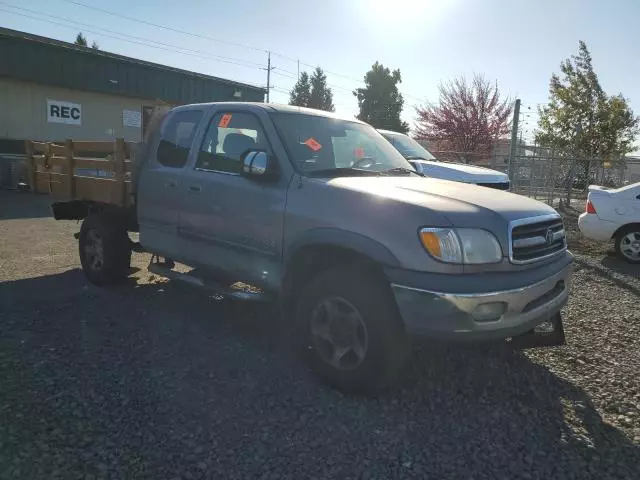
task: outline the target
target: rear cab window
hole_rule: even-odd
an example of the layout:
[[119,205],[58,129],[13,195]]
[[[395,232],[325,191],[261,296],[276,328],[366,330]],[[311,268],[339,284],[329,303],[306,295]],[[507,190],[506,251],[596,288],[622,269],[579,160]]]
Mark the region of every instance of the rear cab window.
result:
[[165,120],[161,128],[161,134],[156,156],[158,162],[164,166],[174,168],[182,168],[187,162],[189,151],[193,142],[199,123],[203,116],[203,112],[199,110],[183,110],[169,115]]

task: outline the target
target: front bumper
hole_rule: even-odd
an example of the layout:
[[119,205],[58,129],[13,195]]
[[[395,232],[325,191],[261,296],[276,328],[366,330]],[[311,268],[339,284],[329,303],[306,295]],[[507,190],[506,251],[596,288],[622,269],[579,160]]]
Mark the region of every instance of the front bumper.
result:
[[[530,331],[539,324],[553,320],[568,299],[571,263],[567,263],[558,271],[541,280],[518,288],[501,290],[484,293],[450,293],[392,283],[391,287],[406,329],[409,334],[415,334],[438,338],[465,340],[498,340],[516,336]],[[459,282],[464,282],[464,275],[459,275]]]

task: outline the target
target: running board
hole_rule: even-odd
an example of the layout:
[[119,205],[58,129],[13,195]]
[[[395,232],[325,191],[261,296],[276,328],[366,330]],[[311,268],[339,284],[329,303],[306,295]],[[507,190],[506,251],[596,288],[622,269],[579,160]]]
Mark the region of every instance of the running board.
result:
[[150,272],[160,276],[165,277],[171,280],[178,280],[194,286],[215,292],[219,295],[245,301],[268,301],[269,297],[264,292],[251,292],[239,285],[245,285],[237,283],[230,286],[226,286],[220,283],[193,275],[189,273],[183,273],[166,267],[157,263],[152,263],[147,267]]

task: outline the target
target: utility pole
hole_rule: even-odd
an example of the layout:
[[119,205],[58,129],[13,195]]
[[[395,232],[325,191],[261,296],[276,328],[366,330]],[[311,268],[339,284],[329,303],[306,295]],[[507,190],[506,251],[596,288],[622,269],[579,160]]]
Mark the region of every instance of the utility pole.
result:
[[266,103],[270,103],[270,91],[271,87],[270,80],[270,75],[271,71],[276,68],[271,66],[271,53],[272,52],[268,51],[268,64],[266,69],[267,71],[267,88],[266,99]]
[[513,120],[511,135],[510,147],[509,162],[509,177],[512,186],[514,183],[514,163],[517,150],[518,130],[520,110],[521,100],[516,98],[514,107]]
[[579,150],[576,146],[578,137],[582,140],[582,134],[583,132],[581,123],[575,127],[575,137],[573,150],[569,173],[568,186],[566,201],[566,206],[570,208],[572,197],[572,193],[574,180],[575,168],[577,157]]

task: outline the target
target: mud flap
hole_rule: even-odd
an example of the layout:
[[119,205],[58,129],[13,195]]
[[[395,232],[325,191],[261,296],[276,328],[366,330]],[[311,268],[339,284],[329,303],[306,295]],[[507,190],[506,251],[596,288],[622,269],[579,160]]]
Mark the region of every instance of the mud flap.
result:
[[509,344],[516,348],[525,349],[529,348],[548,347],[565,345],[566,342],[561,314],[559,312],[546,322],[542,322],[539,326],[523,334],[510,338]]

